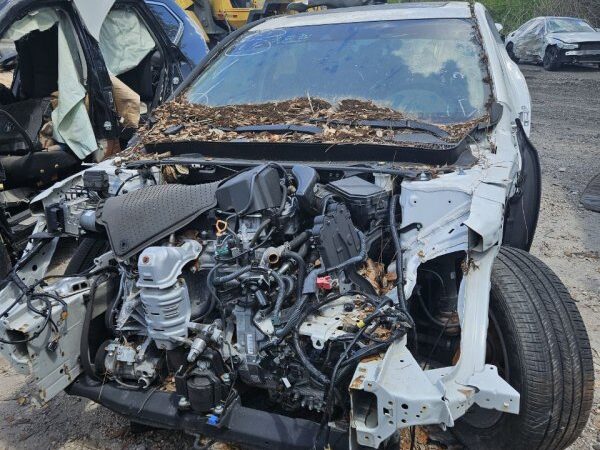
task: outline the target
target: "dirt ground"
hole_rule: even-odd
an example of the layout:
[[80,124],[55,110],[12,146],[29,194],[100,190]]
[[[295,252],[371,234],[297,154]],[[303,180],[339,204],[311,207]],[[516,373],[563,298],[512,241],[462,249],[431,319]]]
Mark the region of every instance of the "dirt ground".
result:
[[[579,198],[586,184],[600,169],[600,70],[570,68],[556,73],[549,73],[536,66],[522,66],[523,71],[528,80],[533,99],[533,141],[540,151],[543,171],[543,200],[540,220],[532,252],[554,269],[565,283],[578,304],[588,329],[594,353],[596,376],[596,396],[592,416],[582,436],[571,448],[579,450],[589,449],[600,450],[600,259],[600,214],[584,210],[579,203]],[[89,401],[61,394],[40,410],[29,403],[27,379],[15,374],[4,360],[0,359],[0,449],[111,449],[118,450],[177,449],[192,445],[192,438],[178,433],[163,431],[134,434],[130,431],[126,420]],[[221,444],[211,447],[221,449],[230,448]]]

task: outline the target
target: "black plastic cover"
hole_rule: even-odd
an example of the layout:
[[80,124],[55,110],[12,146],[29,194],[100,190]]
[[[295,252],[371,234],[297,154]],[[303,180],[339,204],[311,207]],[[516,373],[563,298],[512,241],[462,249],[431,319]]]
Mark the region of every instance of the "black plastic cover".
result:
[[108,192],[109,186],[109,177],[107,172],[103,170],[86,170],[83,175],[83,183],[85,188],[96,192],[104,194]]
[[314,202],[315,193],[314,192],[315,187],[319,179],[319,177],[315,169],[309,166],[303,165],[296,165],[292,167],[292,174],[296,181],[296,197],[304,210],[310,210]]
[[206,413],[215,407],[224,398],[224,389],[223,384],[219,378],[211,371],[206,371],[191,375],[187,380],[187,388],[188,398],[194,411]]
[[354,223],[361,227],[367,227],[372,220],[386,217],[389,199],[389,192],[382,188],[357,176],[353,176],[332,182],[327,185],[327,188],[342,198],[349,209]]
[[357,230],[354,226],[349,212],[345,205],[341,203],[331,202],[328,207],[325,215],[315,217],[312,233],[321,257],[322,263],[326,269],[330,269],[360,254],[361,246],[361,240]]
[[176,184],[152,186],[107,199],[98,212],[98,220],[106,229],[112,249],[116,256],[123,259],[130,257],[144,248],[167,236],[172,232],[186,225],[203,213],[216,206],[215,193],[218,187],[218,182],[189,186]]
[[46,209],[45,213],[46,219],[48,232],[53,233],[63,230],[64,226],[64,213],[62,207],[57,203],[49,205]]
[[271,208],[275,208],[281,205],[283,193],[280,183],[280,176],[278,170],[274,167],[267,165],[262,165],[241,173],[224,182],[217,190],[216,195],[219,208],[224,211],[233,211],[239,214],[250,214]]
[[[177,392],[152,391],[151,396],[147,390],[126,390],[112,382],[101,383],[83,375],[67,388],[67,394],[88,398],[138,423],[161,428],[191,431],[224,441],[243,444],[245,448],[259,448],[265,450],[303,450],[314,447],[323,448],[328,444],[337,450],[348,450],[348,434],[337,428],[322,428],[319,422],[290,417],[271,412],[245,407],[235,401],[227,410],[226,418],[216,426],[207,423],[207,416],[190,411],[180,411],[177,406],[180,396]],[[319,437],[315,443],[315,436]],[[327,435],[329,440],[325,441]]]

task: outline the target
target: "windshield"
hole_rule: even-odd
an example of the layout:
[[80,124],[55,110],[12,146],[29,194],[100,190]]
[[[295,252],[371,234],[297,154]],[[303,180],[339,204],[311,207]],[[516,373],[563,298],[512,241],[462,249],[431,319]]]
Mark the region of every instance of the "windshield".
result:
[[561,18],[556,19],[549,19],[547,22],[547,28],[549,33],[564,32],[593,32],[595,31],[592,26],[585,21],[581,19]]
[[475,119],[486,114],[486,108],[490,95],[490,86],[483,80],[490,79],[481,57],[483,52],[473,20],[463,19],[428,19],[353,23],[294,27],[279,29],[247,32],[224,51],[192,84],[187,93],[187,99],[192,103],[214,106],[267,103],[302,98],[322,99],[334,104],[346,99],[371,101],[380,106],[389,107],[420,120],[438,123],[457,123]]

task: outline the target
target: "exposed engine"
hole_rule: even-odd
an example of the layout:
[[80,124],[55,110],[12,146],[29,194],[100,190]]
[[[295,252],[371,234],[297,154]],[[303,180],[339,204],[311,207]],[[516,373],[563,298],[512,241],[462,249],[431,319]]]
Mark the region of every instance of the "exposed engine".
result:
[[[152,187],[111,198],[99,206],[95,222],[104,227],[118,259],[118,292],[106,311],[105,322],[113,337],[103,343],[95,358],[95,375],[135,389],[170,385],[180,396],[179,408],[212,414],[217,422],[230,402],[250,387],[261,388],[248,391],[252,399],[288,412],[311,414],[349,411],[349,403],[333,392],[346,386],[359,360],[383,352],[391,342],[405,335],[412,322],[403,303],[392,289],[396,278],[393,246],[389,246],[390,177],[377,184],[355,175],[320,184],[317,171],[307,166],[296,166],[289,172],[273,163],[243,171],[222,182],[210,184],[212,191],[204,195],[197,186],[169,185],[162,192],[173,203],[186,194],[198,199],[198,211],[189,214],[178,206],[157,215],[146,231],[125,226],[123,221],[137,224],[136,205],[142,205]],[[383,264],[372,261],[370,254],[391,267],[388,274]],[[119,210],[126,201],[128,218]],[[358,273],[369,265],[371,276]]]

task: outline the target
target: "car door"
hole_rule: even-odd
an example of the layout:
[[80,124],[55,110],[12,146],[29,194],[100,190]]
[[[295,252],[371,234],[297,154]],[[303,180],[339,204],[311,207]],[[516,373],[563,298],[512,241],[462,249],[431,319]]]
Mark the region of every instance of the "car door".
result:
[[178,47],[180,54],[180,61],[181,71],[184,78],[188,76],[196,65],[206,56],[209,50],[205,38],[200,28],[176,2],[175,0],[146,0],[145,3],[161,25],[171,43]]
[[[135,120],[136,112],[132,110],[135,96],[139,97],[138,116],[143,122],[150,111],[164,102],[189,74],[197,63],[207,52],[206,45],[202,36],[196,28],[192,28],[189,18],[171,2],[167,0],[154,0],[146,2],[139,0],[117,0],[110,10],[99,32],[99,42],[106,65],[111,75],[115,90],[116,101],[120,116],[126,120],[130,128],[136,128]],[[130,114],[126,115],[122,112],[123,104]],[[124,103],[121,97],[124,92],[126,97]]]
[[534,19],[524,27],[522,31],[514,38],[514,52],[517,57],[524,60],[535,61],[539,60],[542,47],[543,47],[543,40],[545,25],[544,19]]
[[[110,140],[116,137],[117,119],[113,112],[112,95],[108,74],[104,65],[98,45],[86,30],[71,2],[63,1],[48,3],[29,2],[17,1],[0,9],[0,38],[4,39],[10,28],[18,22],[22,22],[27,16],[42,10],[55,10],[68,21],[69,25],[68,31],[71,39],[72,53],[77,56],[73,62],[81,76],[80,83],[85,91],[87,110],[94,134],[97,140],[105,139]],[[17,100],[35,97],[48,96],[50,83],[45,82],[46,86],[30,88],[28,90],[36,93],[22,96],[23,86],[22,71],[17,64],[10,87]],[[31,62],[36,73],[50,71],[40,65],[42,60],[48,60],[48,54]],[[77,148],[70,148],[73,152],[83,159]],[[37,75],[31,79],[40,80]],[[57,80],[53,80],[56,88]]]

